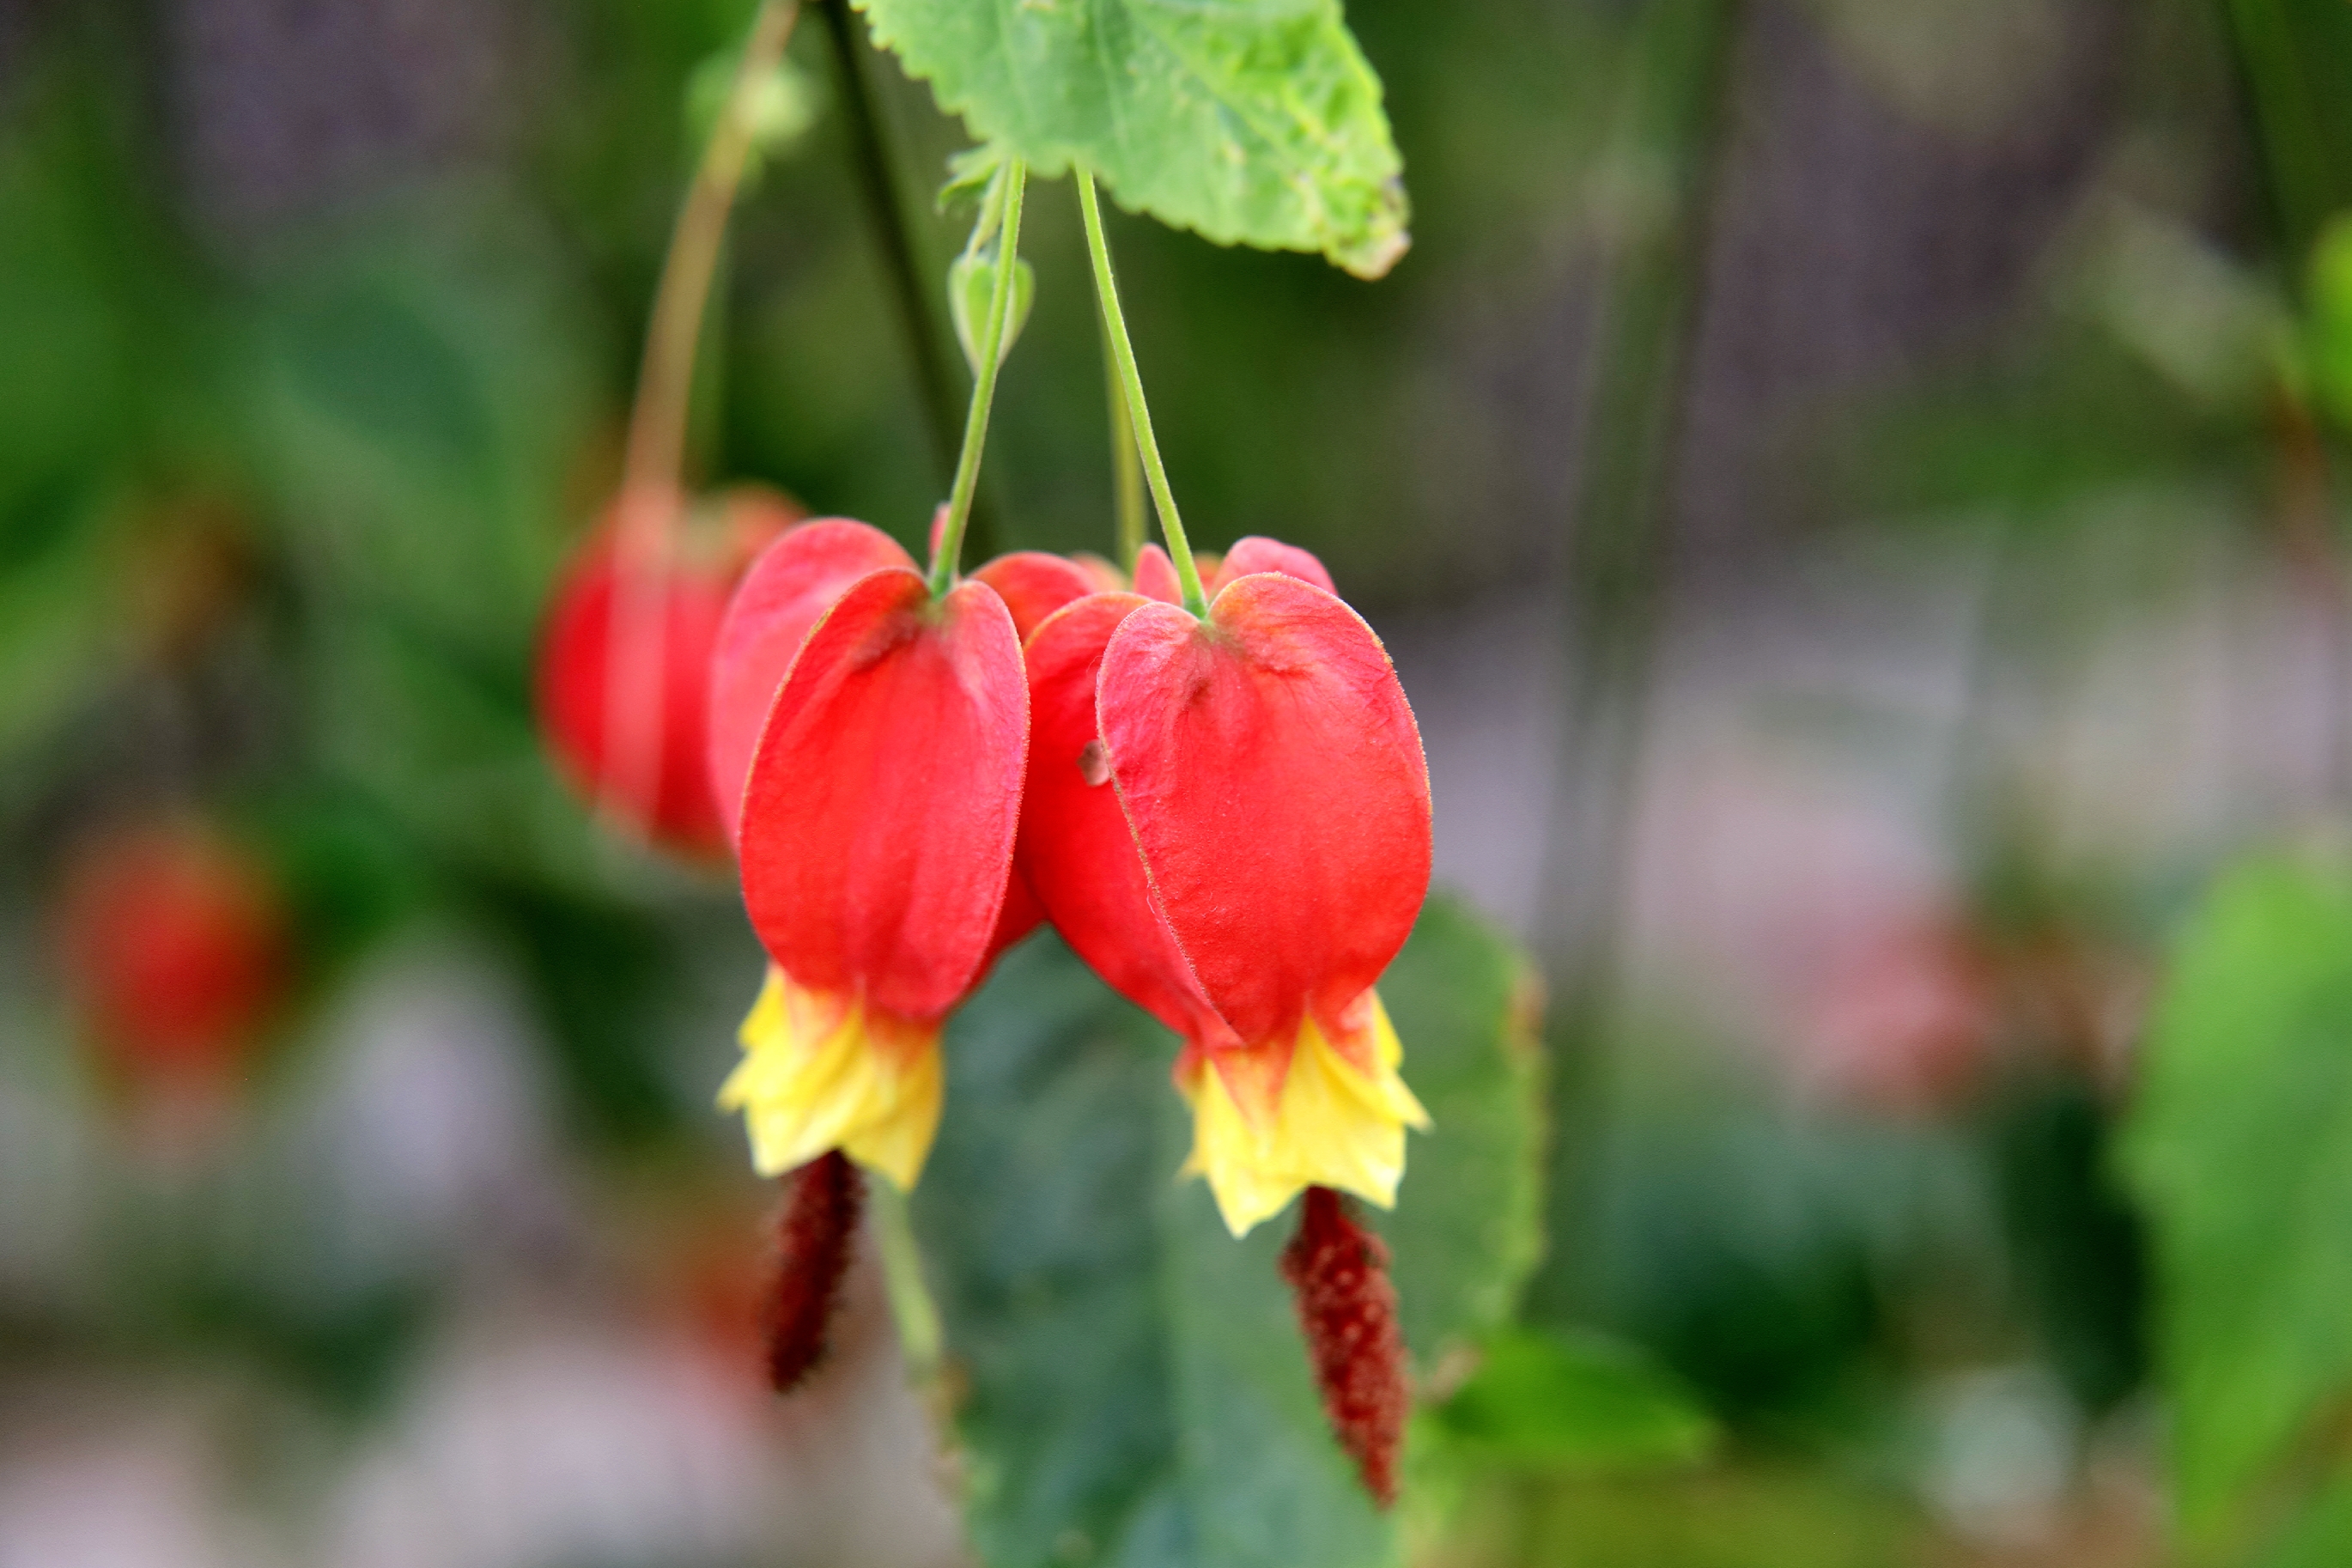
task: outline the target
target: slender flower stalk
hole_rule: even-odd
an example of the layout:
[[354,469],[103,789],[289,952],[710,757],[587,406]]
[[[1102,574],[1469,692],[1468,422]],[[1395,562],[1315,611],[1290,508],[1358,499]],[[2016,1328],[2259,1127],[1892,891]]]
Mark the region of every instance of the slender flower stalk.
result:
[[1006,324],[1009,318],[1018,258],[1018,243],[1026,177],[1026,164],[1015,158],[1005,166],[997,268],[988,317],[982,334],[974,387],[944,522],[940,531],[929,573],[929,590],[936,598],[955,585],[958,561],[978,479],[996,383],[1002,367]]
[[611,607],[613,657],[608,684],[608,751],[614,761],[599,803],[608,818],[625,819],[629,803],[653,799],[663,753],[663,652],[667,638],[666,578],[681,508],[681,478],[695,362],[714,275],[751,142],[754,100],[778,65],[799,14],[798,0],[765,0],[756,14],[725,103],[679,212],[656,290],[627,437],[614,548],[621,567]]
[[873,1232],[884,1278],[886,1297],[898,1333],[901,1353],[910,1383],[928,1395],[939,1392],[943,1375],[944,1331],[939,1308],[923,1277],[922,1263],[905,1194],[885,1184],[877,1192],[873,1212]]
[[1103,345],[1115,483],[1118,563],[1132,577],[1146,542],[1147,528],[1143,477],[1133,423],[1128,412],[1125,391],[1106,321]]
[[1186,538],[1158,447],[1139,374],[1118,294],[1091,172],[1080,166],[1075,174],[1106,337],[1118,374],[1142,463],[1160,517],[1163,536],[1181,585],[1184,607],[1197,617],[1205,616],[1209,606],[1199,570]]

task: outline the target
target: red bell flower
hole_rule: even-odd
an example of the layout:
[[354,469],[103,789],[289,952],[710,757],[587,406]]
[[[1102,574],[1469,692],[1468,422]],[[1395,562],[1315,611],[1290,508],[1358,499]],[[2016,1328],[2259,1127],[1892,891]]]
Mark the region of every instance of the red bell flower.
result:
[[64,978],[102,1060],[131,1085],[203,1089],[218,1087],[233,1079],[288,989],[289,931],[283,895],[257,861],[199,823],[165,819],[118,830],[91,843],[69,866],[60,905],[60,956]]
[[[1177,1079],[1196,1114],[1192,1169],[1207,1177],[1229,1227],[1241,1235],[1307,1186],[1332,1186],[1389,1206],[1403,1168],[1404,1129],[1427,1119],[1396,1071],[1402,1050],[1373,986],[1409,933],[1425,894],[1431,864],[1430,794],[1417,729],[1385,652],[1368,626],[1329,591],[1328,573],[1305,551],[1255,538],[1237,544],[1218,568],[1206,618],[1139,593],[1092,595],[1044,621],[1025,648],[1034,710],[1020,863],[1058,930],[1106,981],[1186,1038]],[[1150,552],[1137,564],[1139,591],[1157,586]]]
[[[722,858],[728,838],[707,782],[705,726],[712,649],[730,593],[753,554],[802,515],[796,504],[774,492],[742,487],[693,510],[668,490],[640,490],[621,496],[567,572],[551,603],[537,665],[537,704],[547,744],[575,788],[649,840],[691,858]],[[651,542],[645,561],[631,560],[636,536]],[[662,514],[650,519],[632,510],[642,507]]]
[[898,547],[867,525],[837,520],[789,532],[748,574],[719,637],[713,675],[712,765],[721,799],[733,799],[743,891],[752,923],[772,960],[767,984],[741,1032],[747,1054],[720,1092],[721,1106],[745,1111],[757,1168],[775,1175],[838,1149],[906,1189],[915,1183],[935,1131],[942,1091],[938,1040],[944,1017],[984,973],[1007,900],[1027,752],[1029,706],[1013,612],[988,581],[968,580],[936,599]]

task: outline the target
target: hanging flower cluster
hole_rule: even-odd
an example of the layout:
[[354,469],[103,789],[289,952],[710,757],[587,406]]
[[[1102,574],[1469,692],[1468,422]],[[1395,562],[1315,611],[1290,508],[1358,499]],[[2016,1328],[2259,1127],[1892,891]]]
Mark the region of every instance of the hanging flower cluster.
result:
[[[1427,1121],[1396,1070],[1402,1051],[1372,984],[1407,937],[1428,883],[1431,842],[1426,773],[1412,715],[1381,647],[1311,554],[1266,540],[1244,540],[1220,565],[1205,618],[1147,593],[1094,590],[1105,568],[1031,552],[1000,558],[937,599],[895,542],[865,523],[829,519],[792,530],[752,565],[722,624],[712,665],[711,781],[740,851],[744,900],[772,963],[721,1103],[745,1113],[759,1169],[780,1174],[834,1150],[910,1189],[940,1115],[940,1028],[1000,952],[1046,917],[1099,975],[1186,1041],[1176,1079],[1195,1113],[1193,1159],[1237,1237],[1318,1184],[1391,1205],[1404,1165],[1404,1130]],[[1138,582],[1152,587],[1166,561],[1154,548],[1139,562]]]
[[[1140,548],[1129,575],[1096,558],[1016,552],[961,577],[955,568],[1013,305],[1023,172],[1012,163],[992,186],[967,260],[992,266],[996,282],[974,361],[976,394],[952,492],[934,523],[929,570],[867,523],[831,518],[789,527],[743,567],[721,618],[676,615],[661,669],[709,650],[665,700],[708,700],[665,733],[703,739],[708,781],[677,779],[674,744],[641,773],[638,817],[674,841],[720,840],[735,853],[746,910],[770,963],[719,1104],[744,1116],[756,1168],[790,1180],[768,1321],[772,1374],[788,1388],[818,1360],[869,1171],[903,1191],[915,1187],[943,1113],[943,1026],[1006,948],[1047,921],[1104,981],[1181,1037],[1174,1082],[1193,1113],[1190,1173],[1203,1177],[1235,1237],[1309,1194],[1286,1265],[1328,1413],[1375,1496],[1389,1500],[1406,1403],[1402,1347],[1383,1248],[1338,1194],[1391,1207],[1405,1168],[1406,1131],[1429,1120],[1398,1072],[1402,1051],[1374,984],[1410,934],[1431,876],[1430,792],[1417,728],[1385,650],[1311,553],[1265,538],[1244,539],[1221,558],[1191,556],[1160,464],[1109,275],[1091,183],[1079,185],[1106,321],[1170,549]],[[591,779],[614,771],[589,714],[557,736]],[[595,600],[575,614],[589,628],[626,624]],[[615,690],[600,668],[572,681],[595,696]]]
[[1405,1129],[1429,1123],[1398,1071],[1402,1051],[1373,984],[1408,936],[1430,878],[1430,800],[1417,728],[1382,647],[1310,553],[1265,539],[1244,539],[1214,567],[1205,616],[1181,606],[1166,556],[1147,548],[1129,587],[1103,587],[1105,565],[1028,552],[999,558],[939,597],[888,536],[856,521],[825,519],[788,531],[747,572],[716,641],[709,728],[712,785],[738,847],[745,903],[772,963],[720,1104],[744,1113],[759,1170],[820,1170],[828,1194],[842,1182],[836,1154],[911,1189],[942,1113],[941,1026],[1003,950],[1045,918],[1106,982],[1182,1037],[1175,1080],[1194,1113],[1192,1171],[1205,1178],[1236,1237],[1315,1188],[1391,1205],[1405,1165]]

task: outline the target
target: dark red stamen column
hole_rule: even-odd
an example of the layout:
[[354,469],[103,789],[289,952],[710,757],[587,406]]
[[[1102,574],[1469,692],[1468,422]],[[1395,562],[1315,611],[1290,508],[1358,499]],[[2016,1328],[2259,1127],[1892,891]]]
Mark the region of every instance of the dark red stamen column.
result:
[[1282,1256],[1282,1273],[1294,1290],[1298,1317],[1328,1420],[1342,1446],[1355,1460],[1366,1488],[1384,1509],[1396,1500],[1395,1468],[1410,1401],[1396,1294],[1387,1274],[1389,1251],[1379,1237],[1359,1224],[1339,1194],[1323,1186],[1309,1186],[1304,1194],[1298,1229]]
[[845,1276],[864,1199],[864,1177],[844,1154],[836,1150],[798,1168],[788,1176],[785,1205],[779,1223],[776,1269],[762,1310],[771,1382],[778,1393],[791,1392],[824,1356],[828,1327]]

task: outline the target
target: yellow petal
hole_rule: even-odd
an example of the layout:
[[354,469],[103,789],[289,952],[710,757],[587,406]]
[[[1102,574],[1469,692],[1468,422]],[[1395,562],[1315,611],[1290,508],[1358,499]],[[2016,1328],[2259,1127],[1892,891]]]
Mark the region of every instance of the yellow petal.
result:
[[944,1089],[937,1026],[869,1010],[862,999],[807,990],[772,965],[763,989],[739,1033],[746,1054],[718,1093],[719,1109],[744,1112],[755,1168],[765,1176],[781,1174],[836,1148],[908,1191],[919,1177],[937,1129]]
[[[1184,1173],[1206,1176],[1226,1225],[1236,1237],[1276,1213],[1310,1184],[1347,1191],[1384,1208],[1391,1206],[1404,1169],[1404,1129],[1428,1130],[1429,1117],[1396,1071],[1402,1051],[1377,994],[1368,991],[1361,1004],[1349,1009],[1355,1030],[1339,1049],[1310,1016],[1303,1021],[1272,1103],[1245,1109],[1237,1101],[1227,1075],[1206,1064],[1184,1084],[1195,1118],[1195,1143]],[[1257,1075],[1236,1075],[1246,1087]]]

